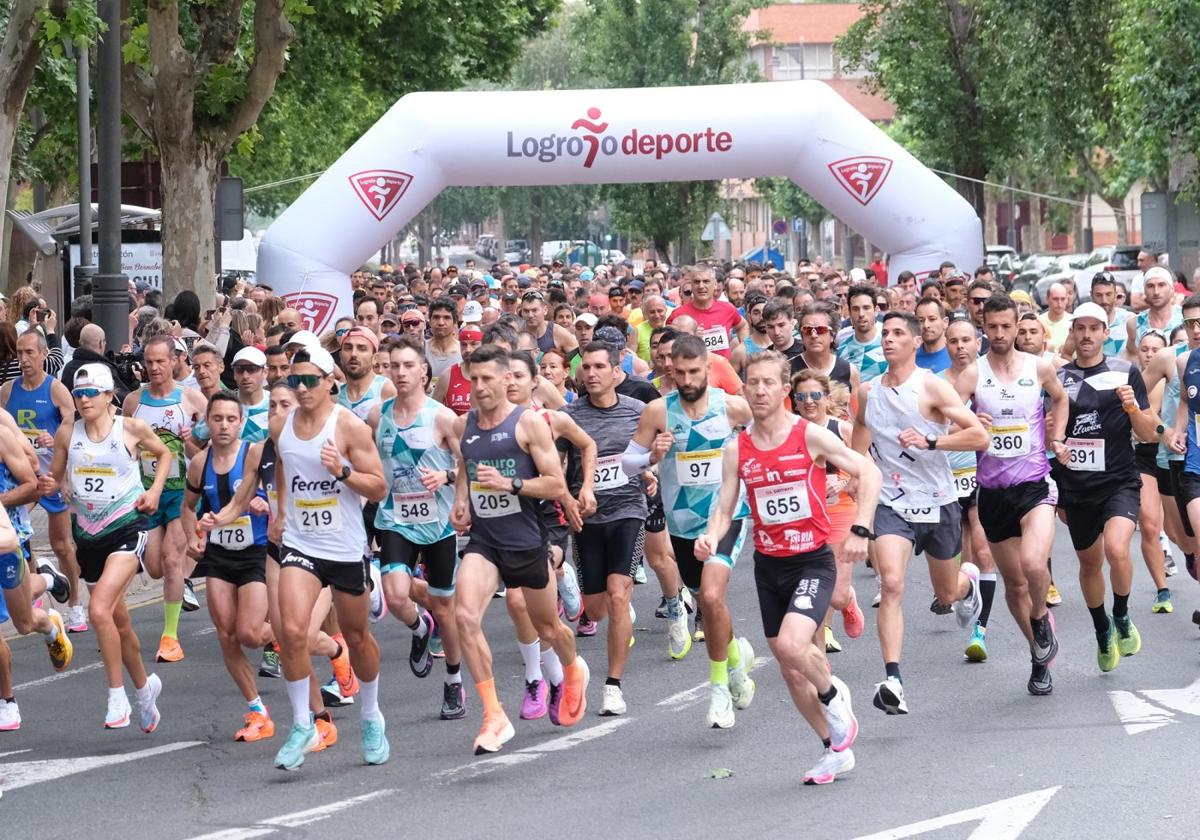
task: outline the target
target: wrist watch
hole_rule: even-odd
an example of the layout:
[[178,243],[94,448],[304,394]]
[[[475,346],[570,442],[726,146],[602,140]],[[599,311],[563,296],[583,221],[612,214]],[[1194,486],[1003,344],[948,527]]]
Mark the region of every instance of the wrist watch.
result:
[[934,451],[936,448],[938,436],[932,433],[930,433],[925,436],[929,451]]
[[523,481],[518,477],[513,477],[511,481],[512,486],[511,495],[519,495],[523,485]]
[[350,476],[352,471],[350,466],[344,465],[341,472],[337,477],[337,481],[345,482]]
[[444,470],[447,484],[452,485],[456,483],[456,471],[452,469]]
[[855,535],[870,540],[876,540],[876,534],[866,527],[861,525],[856,524],[849,527],[849,531]]
[[1165,426],[1161,423],[1156,426],[1156,434],[1161,437],[1165,431]]

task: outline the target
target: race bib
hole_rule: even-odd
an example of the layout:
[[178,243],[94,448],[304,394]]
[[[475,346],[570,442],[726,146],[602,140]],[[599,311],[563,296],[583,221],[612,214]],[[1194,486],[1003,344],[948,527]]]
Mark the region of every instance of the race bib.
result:
[[485,519],[500,518],[519,513],[519,503],[517,497],[505,491],[486,488],[478,482],[471,482],[470,493],[472,507],[475,515]]
[[954,470],[953,474],[957,498],[965,498],[970,496],[977,488],[977,483],[976,476],[977,470],[975,466]]
[[[142,471],[145,476],[152,479],[156,476],[157,461],[157,457],[151,453],[144,451],[140,454]],[[180,474],[180,458],[171,452],[171,459],[167,479],[179,478]]]
[[434,523],[439,520],[436,503],[433,493],[427,492],[419,493],[393,493],[393,519],[397,524],[410,525],[418,525]]
[[912,524],[936,524],[940,522],[941,511],[940,507],[929,507],[927,508],[897,508],[893,511],[908,523]]
[[730,346],[728,332],[723,326],[717,326],[712,328],[701,330],[698,335],[702,340],[709,351],[719,351],[728,350]]
[[707,486],[719,483],[721,479],[722,461],[722,450],[718,449],[690,452],[682,452],[675,455],[677,481],[680,485],[687,487]]
[[621,466],[622,454],[598,457],[594,477],[594,489],[598,491],[615,489],[624,485],[630,480],[624,473]]
[[1013,418],[1004,420],[1004,425],[992,425],[989,430],[990,438],[988,454],[994,457],[1004,459],[1021,457],[1029,455],[1031,451],[1031,435],[1028,423],[1024,418]]
[[1067,438],[1066,443],[1068,451],[1068,468],[1074,471],[1105,472],[1105,441],[1101,439],[1091,439]]
[[331,533],[339,531],[342,526],[340,511],[337,498],[328,498],[324,499],[293,499],[292,503],[296,514],[296,518],[300,532],[306,534]]
[[770,525],[787,524],[811,518],[811,510],[806,482],[801,481],[772,486],[757,488],[755,492],[755,503],[762,523]]
[[432,427],[423,426],[408,428],[400,431],[396,434],[410,449],[419,451],[433,448],[434,442],[434,436]]
[[39,448],[36,443],[37,438],[41,435],[47,432],[47,430],[39,429],[34,429],[24,428],[22,430],[29,440],[32,446],[33,445],[35,449]]
[[113,501],[115,497],[117,473],[113,467],[89,466],[77,466],[72,470],[71,483],[72,493],[80,501],[91,503],[105,503]]
[[250,547],[254,543],[252,521],[249,515],[243,515],[229,525],[212,531],[209,535],[210,542],[228,549],[236,550]]

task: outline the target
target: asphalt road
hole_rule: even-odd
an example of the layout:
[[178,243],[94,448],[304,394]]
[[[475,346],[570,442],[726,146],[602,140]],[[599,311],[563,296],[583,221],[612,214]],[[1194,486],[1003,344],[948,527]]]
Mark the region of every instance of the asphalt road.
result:
[[[910,568],[904,672],[911,714],[888,718],[869,704],[873,684],[883,677],[871,609],[865,634],[831,660],[851,689],[861,728],[853,773],[822,789],[801,786],[801,776],[821,748],[792,707],[773,661],[756,668],[757,697],[730,731],[705,730],[707,666],[701,644],[682,663],[668,660],[664,627],[652,616],[659,597],[654,583],[636,589],[637,637],[624,686],[630,713],[621,719],[590,715],[574,730],[518,720],[521,666],[503,605],[494,601],[486,619],[502,696],[518,734],[498,757],[477,759],[469,751],[481,717],[477,698],[468,690],[469,717],[457,722],[438,721],[442,665],[421,682],[407,668],[408,631],[390,618],[376,627],[385,655],[381,699],[392,747],[391,762],[382,768],[361,766],[356,707],[334,710],[342,740],[291,774],[272,769],[271,758],[285,736],[289,707],[280,681],[260,680],[262,695],[275,709],[280,731],[270,742],[234,743],[244,705],[224,670],[205,612],[185,614],[181,629],[187,660],[157,669],[165,684],[158,732],[102,730],[106,691],[91,635],[76,636],[76,662],[67,674],[53,678],[39,639],[12,643],[24,728],[0,735],[0,823],[11,838],[45,832],[46,820],[92,837],[225,838],[307,836],[334,831],[337,836],[502,836],[537,829],[574,835],[600,825],[606,837],[810,836],[820,838],[933,838],[1195,837],[1200,833],[1191,774],[1200,740],[1200,685],[1192,610],[1200,606],[1200,591],[1190,578],[1175,576],[1176,612],[1151,616],[1152,585],[1140,561],[1131,605],[1145,648],[1109,675],[1098,674],[1090,622],[1072,575],[1076,566],[1061,527],[1054,565],[1067,602],[1055,611],[1063,649],[1054,668],[1055,694],[1045,699],[1027,695],[1028,655],[998,592],[986,665],[963,663],[966,636],[951,617],[930,614],[931,587],[920,558]],[[747,556],[735,575],[731,596],[737,632],[750,638],[759,657],[766,655]],[[162,613],[153,603],[133,612],[145,651],[153,652]],[[603,636],[579,642],[596,678],[604,673]],[[874,579],[861,574],[855,582],[865,606],[873,592]],[[594,678],[588,700],[598,709],[602,679]],[[728,778],[709,778],[718,769],[733,771]]]

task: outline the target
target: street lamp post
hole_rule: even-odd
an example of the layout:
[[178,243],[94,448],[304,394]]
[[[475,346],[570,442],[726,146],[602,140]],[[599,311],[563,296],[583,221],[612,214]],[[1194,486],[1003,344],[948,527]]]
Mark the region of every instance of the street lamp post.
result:
[[122,273],[121,248],[121,98],[120,81],[122,60],[121,37],[121,16],[119,0],[99,0],[100,17],[108,27],[101,37],[98,53],[98,140],[99,273],[95,275],[93,289],[93,310],[95,322],[104,330],[108,346],[115,350],[128,342],[128,278]]
[[89,52],[87,48],[76,48],[78,156],[80,260],[73,270],[74,297],[82,296],[96,272],[92,257],[92,217],[91,150]]

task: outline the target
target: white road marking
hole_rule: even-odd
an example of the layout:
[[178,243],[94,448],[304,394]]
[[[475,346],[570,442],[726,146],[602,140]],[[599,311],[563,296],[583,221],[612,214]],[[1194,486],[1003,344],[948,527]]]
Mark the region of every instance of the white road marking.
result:
[[457,778],[474,778],[505,767],[530,762],[549,754],[565,750],[610,734],[634,719],[625,717],[611,719],[603,723],[509,753],[495,756],[434,773],[431,778],[440,781],[451,781]]
[[94,662],[63,672],[54,674],[14,686],[14,691],[19,691],[52,683],[76,675],[104,668],[103,662]]
[[107,756],[84,756],[62,759],[40,760],[0,764],[0,790],[9,791],[46,781],[54,780],[106,766],[128,762],[185,749],[204,744],[200,741],[184,741],[123,754]]
[[216,626],[210,625],[197,630],[192,636],[202,636],[212,634],[216,632]]
[[370,793],[333,802],[325,805],[264,820],[254,826],[239,828],[231,828],[194,837],[190,840],[247,840],[272,834],[283,828],[295,828],[308,825],[328,818],[339,812],[355,806],[396,794],[398,789],[383,789]]
[[[689,689],[679,692],[655,703],[656,707],[670,707],[683,708],[701,700],[710,683],[706,681]],[[772,657],[755,657],[753,670],[760,668],[771,661]]]
[[1109,697],[1128,735],[1132,735],[1154,730],[1177,722],[1174,714],[1150,703],[1132,692],[1124,691],[1109,691]]
[[854,840],[898,840],[932,832],[951,826],[979,821],[979,825],[969,834],[968,840],[1016,840],[1060,788],[1056,786],[965,810],[895,828],[874,834],[859,837]]

